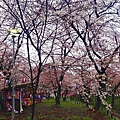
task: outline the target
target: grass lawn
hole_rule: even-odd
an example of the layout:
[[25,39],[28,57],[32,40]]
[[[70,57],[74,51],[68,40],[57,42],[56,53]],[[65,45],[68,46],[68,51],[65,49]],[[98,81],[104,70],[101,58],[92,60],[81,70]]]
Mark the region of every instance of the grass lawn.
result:
[[[96,111],[88,110],[84,104],[80,103],[81,104],[77,104],[73,102],[71,102],[68,98],[67,101],[62,101],[61,99],[61,103],[60,106],[56,107],[55,104],[55,100],[53,99],[49,99],[51,100],[43,100],[42,103],[38,103],[36,104],[35,115],[35,119],[33,120],[113,120],[108,116],[106,116],[106,115]],[[30,107],[24,109],[23,113],[15,114],[15,120],[31,120],[31,106],[28,106]],[[10,120],[11,114],[10,112],[5,112],[7,113],[0,113],[0,120]]]

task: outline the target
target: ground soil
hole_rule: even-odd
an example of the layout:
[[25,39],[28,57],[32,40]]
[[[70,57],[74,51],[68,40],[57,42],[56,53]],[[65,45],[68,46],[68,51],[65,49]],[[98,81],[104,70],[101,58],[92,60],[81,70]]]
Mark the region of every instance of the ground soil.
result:
[[[89,120],[89,118],[91,118],[90,120],[108,120],[105,115],[104,115],[99,112],[91,110],[80,110],[79,108],[75,107],[70,108],[66,107],[60,107],[62,106],[56,107],[55,105],[49,106],[44,105],[44,103],[37,103],[40,104],[39,107],[36,107],[35,114],[35,119],[33,120]],[[16,114],[15,116],[15,120],[30,120],[31,112],[31,106],[30,106],[26,108],[25,108],[23,112],[23,113]],[[0,113],[0,117],[2,115],[3,117],[3,115],[7,118],[3,119],[0,119],[1,120],[10,120],[10,117],[11,115],[7,113],[2,113],[1,115]],[[85,118],[87,117],[88,119]],[[76,117],[77,116],[79,117]]]

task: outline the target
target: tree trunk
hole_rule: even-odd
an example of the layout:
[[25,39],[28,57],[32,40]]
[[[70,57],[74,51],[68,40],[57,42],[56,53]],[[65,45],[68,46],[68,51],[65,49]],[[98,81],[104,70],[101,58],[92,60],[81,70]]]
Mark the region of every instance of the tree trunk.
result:
[[33,93],[33,99],[32,103],[33,101],[32,108],[32,113],[31,120],[34,120],[35,106],[35,90]]
[[96,104],[94,108],[95,110],[99,110],[100,108],[101,100],[99,96],[99,94],[97,97]]
[[114,107],[115,96],[113,92],[112,94],[112,99],[111,106]]
[[114,107],[115,95],[114,95],[116,91],[120,85],[120,81],[114,88],[112,91],[113,91],[112,96],[111,106]]
[[[99,86],[100,86],[99,91],[102,96],[102,92],[105,92],[106,91],[106,84],[105,83],[102,83],[103,82],[102,76],[99,76],[100,81],[99,81]],[[96,104],[94,108],[95,110],[99,110],[100,109],[101,99],[100,99],[100,95],[97,96],[97,101],[96,101]],[[102,75],[104,74],[104,71]],[[106,80],[104,80],[105,82]],[[101,81],[102,81],[102,82]]]
[[56,105],[59,105],[60,104],[60,100],[61,90],[61,85],[59,85],[58,88],[56,99]]

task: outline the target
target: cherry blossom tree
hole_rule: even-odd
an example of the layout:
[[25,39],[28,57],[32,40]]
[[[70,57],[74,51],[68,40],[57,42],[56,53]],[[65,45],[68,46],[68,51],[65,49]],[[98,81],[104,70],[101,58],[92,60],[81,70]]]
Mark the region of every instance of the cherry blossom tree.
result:
[[[116,31],[115,25],[117,25],[117,19],[119,19],[119,17],[117,13],[117,9],[116,5],[120,4],[116,1],[107,1],[109,2],[99,4],[99,2],[95,2],[95,1],[90,3],[91,4],[96,6],[95,9],[94,9],[90,11],[88,10],[87,16],[84,16],[83,19],[85,26],[83,37],[82,35],[79,28],[76,27],[76,24],[80,24],[73,21],[71,22],[71,26],[81,38],[84,44],[90,60],[91,60],[98,74],[99,88],[98,94],[97,101],[95,108],[97,111],[100,107],[100,102],[102,101],[107,107],[108,110],[110,107],[104,100],[104,92],[106,92],[106,80],[107,82],[106,72],[111,63],[115,60],[112,59],[116,56],[118,56],[118,52],[120,48],[120,45],[117,45],[115,42],[120,40],[117,38],[116,39],[115,30],[118,35],[119,33],[117,29]],[[104,8],[102,7],[106,6],[103,11],[101,8]],[[108,15],[110,14],[114,15],[112,17]],[[111,34],[106,34],[106,32],[110,33]],[[107,16],[108,19],[104,19]],[[101,40],[102,42],[102,43],[100,42]],[[89,2],[88,4],[89,6]],[[99,11],[98,9],[99,7]],[[102,20],[103,18],[104,20]],[[109,42],[109,46],[108,44]],[[96,21],[93,21],[94,20]],[[119,26],[118,27],[119,29]]]
[[119,5],[120,5],[119,1],[115,0],[114,1],[108,0],[104,2],[102,1],[91,0],[87,1],[80,1],[74,0],[76,1],[68,0],[70,1],[64,0],[66,1],[59,1],[56,6],[52,6],[55,13],[63,22],[68,23],[70,27],[74,30],[79,37],[81,42],[83,43],[85,48],[87,52],[88,57],[91,61],[96,71],[97,77],[96,79],[98,80],[99,86],[96,105],[94,107],[97,111],[100,107],[101,100],[107,107],[105,107],[108,109],[112,107],[108,104],[108,103],[104,101],[104,98],[106,90],[106,85],[107,77],[106,73],[109,66],[114,62],[114,58],[115,58],[119,59],[119,54],[120,44],[118,36],[119,36],[119,10]]
[[[95,0],[60,0],[56,1],[52,0],[41,0],[31,1],[17,0],[15,1],[3,0],[3,6],[1,3],[0,7],[2,11],[1,14],[0,33],[2,41],[3,42],[10,47],[12,44],[10,35],[9,30],[11,28],[18,28],[20,32],[16,40],[16,49],[15,58],[19,63],[18,54],[24,58],[22,52],[24,52],[23,47],[27,54],[28,64],[25,59],[25,63],[27,67],[26,71],[28,74],[28,66],[29,64],[29,76],[33,90],[33,100],[32,119],[34,119],[35,97],[36,91],[40,82],[40,76],[44,68],[48,61],[52,61],[52,64],[56,81],[56,84],[58,88],[56,99],[56,105],[60,104],[61,85],[58,83],[62,83],[66,73],[71,71],[76,78],[80,75],[80,79],[82,83],[82,90],[88,90],[88,94],[84,92],[88,96],[89,88],[84,87],[92,81],[93,83],[96,79],[97,87],[97,100],[94,109],[99,110],[101,102],[107,106],[105,107],[109,110],[111,107],[105,100],[107,89],[110,82],[111,84],[111,80],[114,81],[109,74],[109,71],[114,65],[116,70],[118,69],[120,57],[120,47],[119,30],[120,26],[119,21],[120,19],[119,14],[119,10],[120,4],[118,0],[109,0],[105,1]],[[5,46],[2,53],[3,57],[6,50],[10,50]],[[16,63],[16,67],[21,71],[21,64],[17,65]],[[118,86],[113,89],[114,93],[119,86],[119,81],[116,86]],[[58,76],[57,70],[61,70]],[[117,61],[115,67],[114,62]],[[8,65],[10,63],[4,62]],[[21,49],[21,55],[19,52]],[[3,63],[1,61],[1,66]],[[73,80],[71,83],[73,84]]]
[[[26,44],[27,48],[26,47],[28,54],[28,60],[30,72],[30,77],[33,90],[33,104],[32,119],[34,118],[35,98],[35,96],[39,80],[39,78],[41,71],[42,64],[46,62],[47,59],[52,48],[50,48],[48,54],[46,52],[44,48],[50,38],[47,37],[50,36],[52,36],[52,32],[54,33],[56,27],[48,36],[45,36],[46,34],[49,30],[47,27],[48,26],[47,21],[48,9],[47,5],[47,1],[42,5],[43,4],[39,4],[39,6],[37,6],[37,2],[23,1],[16,0],[15,2],[11,1],[3,0],[3,7],[1,4],[1,8],[4,12],[5,10],[6,16],[1,17],[3,18],[2,25],[4,27],[0,27],[3,29],[5,27],[4,23],[6,23],[8,24],[7,29],[4,33],[4,35],[6,31],[6,35],[4,39],[2,40],[4,41],[8,40],[9,34],[9,32],[8,32],[11,27],[15,27],[21,30],[22,37],[18,37],[22,42],[24,39],[24,44]],[[36,66],[33,66],[33,61],[32,59],[36,59],[34,61],[35,64],[37,64],[37,76],[33,75],[33,68]],[[29,47],[30,47],[35,51],[37,55],[36,58],[31,57]],[[43,10],[39,13],[45,18],[42,18],[42,22],[39,18],[40,17],[39,14],[35,13],[40,9],[42,9]],[[51,40],[50,46],[53,46],[53,43],[52,43],[54,40],[55,39]],[[43,53],[45,56],[42,58]],[[9,19],[9,21],[6,20]],[[18,45],[17,48],[19,48]],[[40,8],[38,7],[41,6]],[[35,82],[36,84],[33,83]],[[19,42],[18,40],[17,42]]]

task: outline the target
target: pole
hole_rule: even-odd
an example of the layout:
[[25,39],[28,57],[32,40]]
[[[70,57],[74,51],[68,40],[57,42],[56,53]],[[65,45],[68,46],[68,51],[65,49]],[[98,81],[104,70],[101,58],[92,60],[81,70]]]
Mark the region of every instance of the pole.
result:
[[13,51],[13,61],[12,65],[13,69],[12,74],[12,107],[11,120],[14,120],[14,116],[15,106],[15,92],[14,87],[15,83],[14,76],[14,72],[15,58],[15,40],[14,39],[18,33],[18,30],[16,28],[12,28],[11,30],[10,28],[10,33],[12,37]]
[[15,104],[15,97],[14,84],[15,84],[14,77],[14,70],[15,58],[14,60],[15,54],[15,41],[14,40],[15,36],[12,36],[13,46],[13,65],[12,78],[13,79],[12,82],[12,109],[11,120],[14,120],[14,116]]

